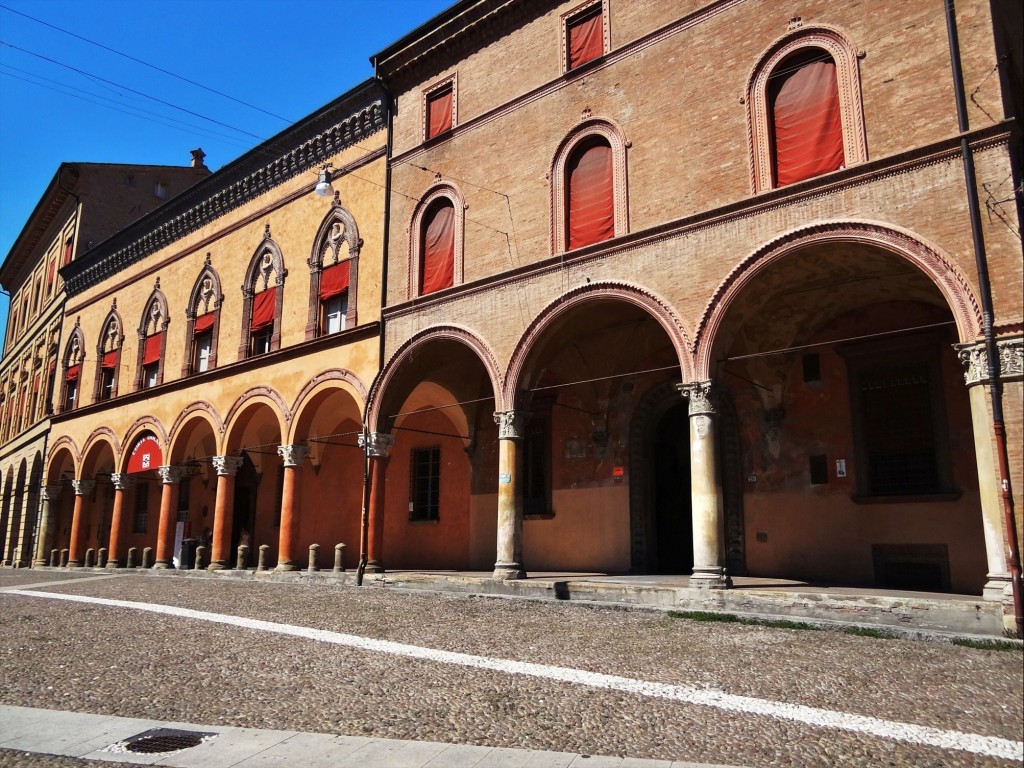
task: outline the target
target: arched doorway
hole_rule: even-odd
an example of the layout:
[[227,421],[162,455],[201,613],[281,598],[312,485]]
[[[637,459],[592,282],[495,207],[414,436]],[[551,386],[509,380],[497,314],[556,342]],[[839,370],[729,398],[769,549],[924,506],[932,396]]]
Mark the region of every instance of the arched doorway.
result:
[[667,410],[658,421],[655,431],[653,458],[654,470],[653,508],[655,545],[653,561],[647,570],[653,573],[689,573],[693,566],[693,529],[690,480],[689,423],[688,403],[678,402]]

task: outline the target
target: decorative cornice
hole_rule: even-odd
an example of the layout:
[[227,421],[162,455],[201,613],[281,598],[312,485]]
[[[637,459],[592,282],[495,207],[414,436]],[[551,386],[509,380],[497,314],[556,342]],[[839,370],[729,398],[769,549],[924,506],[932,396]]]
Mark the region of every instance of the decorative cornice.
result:
[[[316,114],[255,148],[224,169],[208,177],[138,222],[112,237],[60,271],[70,297],[98,284],[131,265],[190,234],[291,179],[321,166],[341,151],[386,128],[386,101],[378,83],[370,80]],[[362,95],[363,104],[351,113],[352,102]],[[264,158],[269,152],[274,158],[268,162]]]
[[[988,358],[984,341],[970,344],[955,345],[960,359],[966,369],[964,374],[966,386],[989,383]],[[997,340],[999,363],[999,376],[1002,381],[1024,379],[1024,338],[1018,337]]]

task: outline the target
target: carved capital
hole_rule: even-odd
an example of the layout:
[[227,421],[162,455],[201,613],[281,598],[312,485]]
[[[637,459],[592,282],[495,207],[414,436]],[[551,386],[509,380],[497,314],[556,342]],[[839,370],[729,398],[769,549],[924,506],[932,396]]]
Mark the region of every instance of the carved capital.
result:
[[177,484],[184,475],[184,470],[180,467],[169,465],[166,465],[156,468],[162,484],[167,485]]
[[62,488],[62,486],[58,484],[54,485],[45,485],[41,487],[41,496],[44,501],[55,501],[59,499]]
[[677,388],[684,398],[689,399],[689,416],[705,415],[712,416],[716,415],[715,398],[712,381],[704,381],[678,384]]
[[[965,383],[970,386],[989,382],[988,356],[984,342],[956,345],[959,357],[965,368]],[[999,372],[1000,379],[1005,380],[1024,378],[1024,338],[1016,337],[997,341]]]
[[111,480],[114,486],[115,490],[123,491],[128,489],[131,485],[134,479],[126,473],[113,473],[111,476]]
[[242,466],[243,460],[241,456],[213,456],[211,460],[218,476],[235,476],[239,468]]
[[365,449],[368,456],[372,457],[385,458],[389,456],[390,450],[394,443],[395,437],[389,433],[379,432],[359,434],[358,440],[358,444]]
[[284,467],[295,467],[300,466],[302,462],[309,454],[310,450],[307,446],[298,444],[292,445],[279,445],[277,448],[277,453],[283,460]]
[[493,417],[495,422],[499,427],[499,439],[504,440],[522,440],[525,436],[524,429],[530,415],[528,412],[520,410],[514,410],[503,412],[494,412]]
[[76,496],[82,496],[90,494],[93,490],[95,486],[95,480],[91,479],[72,479],[71,482]]

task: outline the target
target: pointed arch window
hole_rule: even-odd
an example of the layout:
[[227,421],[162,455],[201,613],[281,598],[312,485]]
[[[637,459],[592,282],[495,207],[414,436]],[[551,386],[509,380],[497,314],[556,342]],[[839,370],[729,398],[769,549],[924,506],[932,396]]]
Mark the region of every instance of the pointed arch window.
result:
[[65,412],[73,409],[78,403],[82,369],[85,353],[84,337],[77,321],[68,341],[62,361],[63,371],[60,402],[60,411]]
[[585,123],[562,143],[552,165],[553,251],[557,253],[584,247],[611,239],[628,231],[625,151],[628,145],[619,129],[607,121],[593,120]]
[[242,289],[243,298],[242,335],[238,354],[239,360],[278,350],[280,347],[284,281],[287,274],[280,249],[270,236],[269,225],[267,225],[263,241],[252,256]]
[[310,275],[309,309],[305,337],[310,339],[339,332],[357,325],[357,296],[359,265],[359,253],[362,244],[354,218],[335,198],[331,209],[318,230],[308,263]]
[[136,390],[151,388],[162,384],[164,375],[163,364],[166,345],[167,329],[169,322],[166,298],[160,290],[158,278],[156,286],[147,303],[139,328],[139,346],[137,363]]
[[409,297],[426,295],[463,283],[463,238],[465,218],[465,206],[461,193],[449,184],[433,188],[421,201],[414,212],[410,241],[411,246]]
[[182,369],[182,377],[214,369],[217,364],[217,347],[219,336],[221,307],[223,298],[219,276],[212,266],[210,254],[207,254],[204,266],[193,287],[186,310],[186,352]]
[[777,42],[755,67],[748,84],[748,121],[751,127],[751,177],[754,193],[785,186],[866,161],[867,152],[856,50],[842,34],[830,28],[816,27],[802,30]]
[[117,391],[122,348],[124,337],[122,330],[123,327],[115,304],[105,321],[97,346],[99,364],[97,368],[94,390],[94,402],[109,400],[117,396]]

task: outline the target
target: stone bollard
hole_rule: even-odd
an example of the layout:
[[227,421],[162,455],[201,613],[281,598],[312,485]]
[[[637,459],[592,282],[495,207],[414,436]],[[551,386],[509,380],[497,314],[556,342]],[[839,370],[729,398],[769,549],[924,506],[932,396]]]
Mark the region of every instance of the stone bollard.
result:
[[50,553],[50,566],[55,567],[59,566],[60,560],[59,550],[53,548]]
[[95,550],[92,548],[88,548],[85,553],[84,566],[86,568],[90,568],[94,566]]
[[335,548],[334,572],[345,572],[344,559],[344,552],[346,545],[343,543],[338,543]]
[[98,551],[97,567],[101,568],[105,568],[107,563],[108,550],[105,548],[100,548]]
[[128,549],[126,563],[126,568],[135,568],[137,559],[137,550],[134,546]]
[[[246,570],[248,561],[249,549],[248,545],[242,545],[238,546],[236,560],[236,569],[241,570]],[[261,563],[262,561],[262,551],[263,547],[261,547]]]
[[69,560],[69,549],[61,549],[60,558],[60,567],[67,567]]
[[203,564],[206,554],[206,547],[202,546],[198,546],[195,551],[195,556],[194,569],[199,570],[204,568]]
[[257,570],[260,571],[264,571],[268,569],[266,563],[269,549],[269,545],[264,544],[259,546]]
[[319,545],[314,543],[310,545],[308,559],[308,571],[311,573],[318,571],[318,567]]
[[153,567],[153,547],[144,547],[142,555],[141,568],[146,569]]

